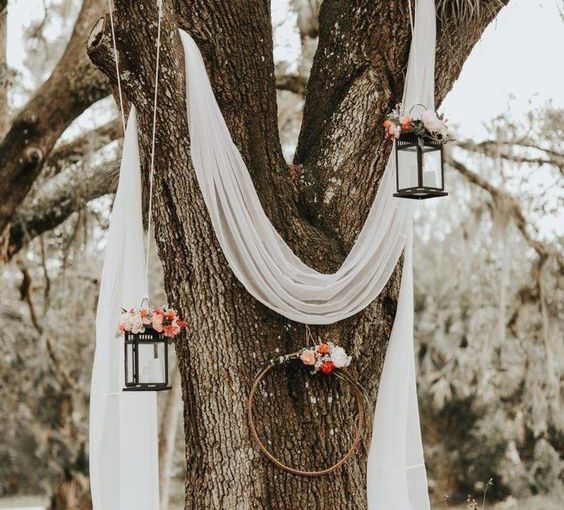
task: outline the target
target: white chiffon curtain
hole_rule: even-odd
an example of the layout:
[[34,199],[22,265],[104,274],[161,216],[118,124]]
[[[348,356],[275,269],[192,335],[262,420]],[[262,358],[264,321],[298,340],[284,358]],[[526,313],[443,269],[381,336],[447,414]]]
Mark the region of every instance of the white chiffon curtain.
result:
[[[367,481],[369,510],[426,510],[430,509],[420,430],[416,390],[413,340],[412,204],[393,197],[395,184],[393,155],[389,160],[373,205],[356,243],[339,270],[333,274],[322,274],[309,267],[296,257],[277,232],[264,213],[246,166],[230,135],[213,93],[201,54],[193,39],[185,31],[179,31],[184,48],[187,86],[186,99],[193,165],[217,237],[231,269],[249,292],[258,300],[289,319],[309,324],[329,324],[350,317],[370,304],[382,290],[405,248],[405,258],[398,306],[380,383],[368,462]],[[105,259],[97,321],[97,346],[92,387],[91,410],[91,475],[95,510],[158,509],[156,442],[156,407],[153,394],[121,394],[119,346],[115,331],[121,306],[138,306],[146,292],[142,284],[144,250],[141,217],[139,161],[135,115],[132,111],[127,129],[118,191],[114,207]],[[406,110],[418,103],[434,107],[435,0],[417,0],[414,29],[403,100]],[[135,440],[147,446],[141,452],[131,444]],[[135,438],[129,437],[133,426]],[[144,423],[138,431],[139,419]]]
[[121,308],[139,307],[147,292],[144,276],[145,266],[145,249],[142,219],[140,163],[138,147],[136,113],[132,108],[125,134],[119,184],[113,208],[105,253],[96,321],[96,346],[91,387],[90,406],[90,475],[93,510],[157,510],[159,503],[158,468],[158,437],[156,395],[152,392],[124,392],[124,364],[123,341],[117,330]]

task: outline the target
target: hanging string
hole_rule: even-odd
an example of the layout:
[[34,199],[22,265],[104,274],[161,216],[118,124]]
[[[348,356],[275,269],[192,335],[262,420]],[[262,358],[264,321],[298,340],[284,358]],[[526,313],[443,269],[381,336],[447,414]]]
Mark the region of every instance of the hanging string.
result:
[[149,271],[150,249],[152,214],[152,203],[154,172],[155,150],[156,132],[157,112],[158,90],[160,59],[161,33],[162,11],[162,4],[163,0],[157,0],[158,10],[157,41],[155,79],[153,114],[153,120],[150,162],[149,185],[149,201],[147,225],[146,252],[146,261],[145,268],[146,288],[149,293],[149,281],[148,277]]
[[[157,0],[158,14],[156,48],[155,84],[153,102],[153,118],[151,144],[149,182],[149,202],[147,222],[146,252],[145,267],[145,280],[147,292],[149,292],[149,272],[150,250],[152,215],[152,204],[154,173],[156,134],[157,111],[158,101],[158,91],[160,60],[162,14],[163,0]],[[126,127],[123,103],[123,96],[119,68],[117,47],[116,42],[112,0],[108,0],[113,47],[117,78],[117,82],[121,113],[124,135]]]
[[408,0],[409,16],[410,20],[410,24],[412,36],[413,38],[414,32],[414,22],[412,8],[411,4],[411,0]]
[[[414,17],[411,2],[413,0],[408,0],[409,19],[412,38],[413,59],[414,73],[415,81],[419,82],[418,70],[417,63],[417,45],[414,44],[413,41],[415,37],[414,21]],[[416,103],[420,103],[421,98],[417,96]],[[426,104],[424,108],[429,108]],[[407,105],[403,105],[404,109]],[[417,2],[417,0],[414,1]]]
[[113,47],[115,65],[116,69],[117,83],[118,87],[119,103],[119,107],[121,116],[123,131],[125,135],[126,125],[123,102],[123,97],[121,85],[121,81],[119,69],[118,56],[115,33],[114,21],[113,14],[113,0],[108,0],[108,7],[109,13]]

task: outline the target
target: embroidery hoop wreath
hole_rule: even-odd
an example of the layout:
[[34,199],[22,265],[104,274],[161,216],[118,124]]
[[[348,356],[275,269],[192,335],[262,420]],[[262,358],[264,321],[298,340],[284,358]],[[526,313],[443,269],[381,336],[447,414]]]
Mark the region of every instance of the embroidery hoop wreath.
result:
[[[309,347],[296,352],[279,356],[265,362],[263,367],[256,375],[249,394],[247,404],[247,417],[251,435],[263,454],[273,463],[280,468],[292,474],[309,477],[318,477],[331,473],[346,463],[352,457],[362,438],[366,424],[365,393],[362,387],[356,382],[345,372],[335,369],[329,375],[333,375],[348,385],[353,391],[357,405],[358,418],[352,443],[350,447],[343,457],[335,463],[326,468],[317,470],[305,470],[287,465],[270,452],[259,436],[256,429],[253,410],[255,397],[257,391],[260,383],[273,368],[287,363],[291,361],[301,361],[300,357],[304,351],[311,349]],[[318,367],[313,372],[317,373]]]

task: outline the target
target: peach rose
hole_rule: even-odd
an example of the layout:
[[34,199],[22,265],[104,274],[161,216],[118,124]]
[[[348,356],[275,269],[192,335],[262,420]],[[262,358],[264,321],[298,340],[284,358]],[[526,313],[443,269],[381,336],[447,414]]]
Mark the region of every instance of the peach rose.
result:
[[322,343],[317,347],[317,350],[321,355],[329,353],[329,345],[326,343]]
[[301,353],[300,358],[305,365],[314,365],[316,361],[315,354],[316,353],[312,350],[308,349],[309,350],[305,350]]
[[172,325],[167,325],[169,326],[164,326],[163,332],[164,332],[165,337],[171,338],[175,336],[178,332],[178,328],[176,326]]

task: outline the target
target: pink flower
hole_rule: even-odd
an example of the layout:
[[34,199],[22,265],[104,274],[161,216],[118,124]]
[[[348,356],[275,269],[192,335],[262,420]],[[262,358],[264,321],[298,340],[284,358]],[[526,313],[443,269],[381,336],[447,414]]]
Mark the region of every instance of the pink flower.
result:
[[179,331],[177,327],[173,325],[164,326],[164,328],[163,329],[165,337],[171,338],[175,336],[178,332]]
[[316,361],[315,351],[308,349],[306,350],[305,350],[300,354],[300,358],[305,365],[314,365]]
[[156,332],[161,333],[163,330],[163,323],[157,319],[153,318],[152,323],[152,327]]
[[150,325],[152,321],[150,312],[149,310],[145,308],[141,308],[139,311],[140,316],[144,325]]
[[164,313],[164,318],[168,321],[172,322],[173,321],[177,318],[176,311],[173,309],[171,309]]

